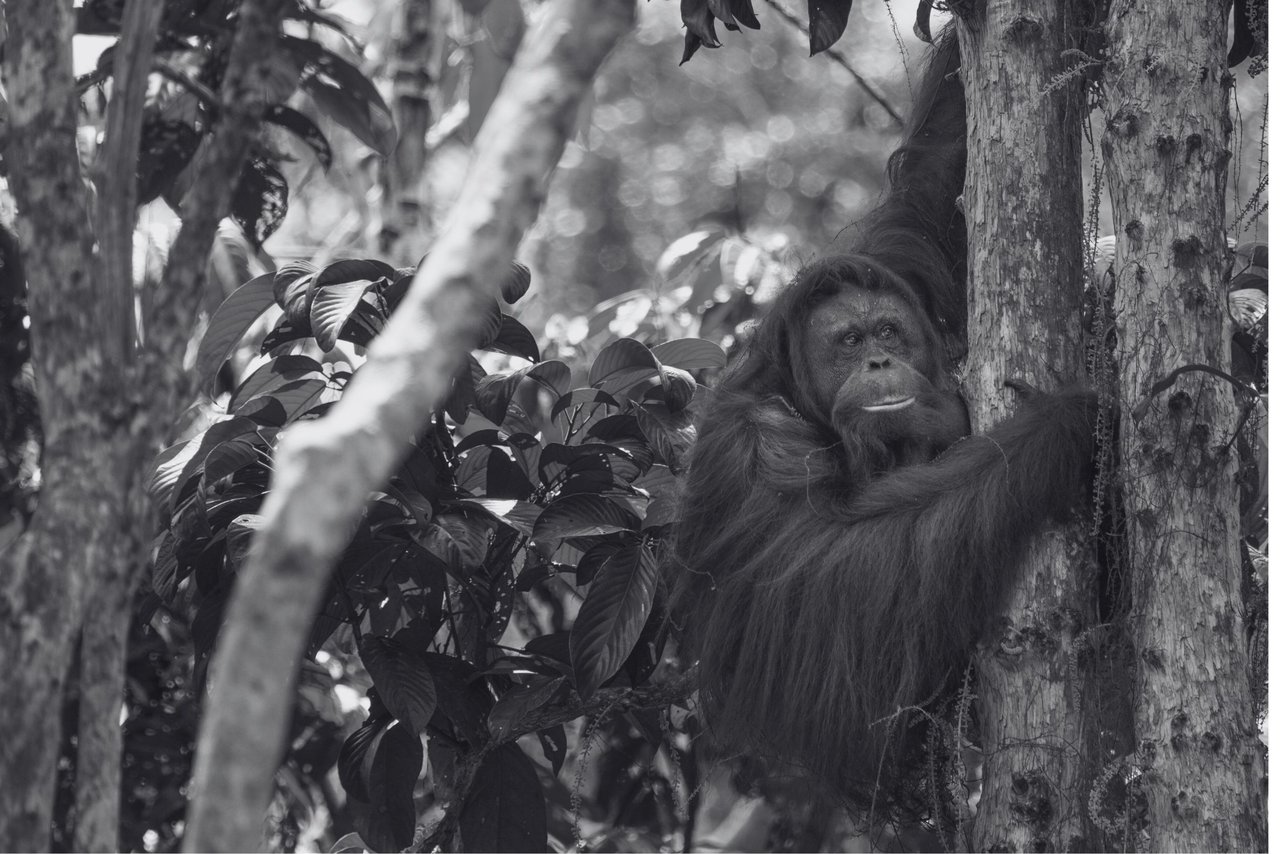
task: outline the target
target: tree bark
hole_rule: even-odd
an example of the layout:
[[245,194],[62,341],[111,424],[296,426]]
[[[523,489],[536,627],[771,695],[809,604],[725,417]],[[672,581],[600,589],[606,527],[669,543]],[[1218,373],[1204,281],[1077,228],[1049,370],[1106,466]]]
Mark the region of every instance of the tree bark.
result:
[[1138,785],[1148,807],[1146,838],[1150,850],[1264,850],[1266,841],[1262,754],[1251,712],[1244,633],[1236,450],[1231,446],[1238,413],[1228,382],[1197,370],[1181,374],[1170,388],[1151,395],[1153,385],[1180,367],[1195,365],[1230,370],[1226,279],[1230,266],[1223,225],[1231,124],[1227,106],[1232,80],[1226,65],[1228,4],[1179,0],[1152,7],[1116,0],[1109,11],[1103,158],[1113,202],[1117,237],[1115,302],[1121,403],[1121,474],[1128,525],[1128,558],[1133,571]]
[[[7,738],[0,745],[0,776],[6,793],[0,801],[0,850],[47,850],[61,727],[59,709],[87,596],[94,596],[94,618],[86,627],[84,670],[105,670],[82,711],[90,719],[81,764],[91,776],[80,785],[90,824],[75,843],[91,850],[113,846],[118,801],[118,762],[98,767],[119,753],[117,728],[129,607],[155,519],[144,490],[148,465],[191,394],[191,381],[181,366],[199,306],[206,261],[217,224],[229,210],[231,174],[237,174],[262,108],[259,79],[289,0],[246,0],[222,91],[225,110],[208,168],[193,189],[164,287],[159,289],[144,318],[148,335],[136,359],[121,366],[122,341],[132,336],[133,314],[127,312],[127,332],[109,325],[123,287],[95,281],[92,232],[76,146],[77,104],[71,61],[72,5],[64,0],[11,0],[5,8],[12,37],[6,44],[4,74],[11,107],[7,157],[20,214],[19,231],[29,275],[32,352],[46,437],[40,503],[29,530],[0,557],[0,571],[8,581],[0,591],[0,648],[13,651],[15,665],[0,674],[0,689],[15,700],[0,711]],[[121,149],[117,166],[132,183],[134,162]]]
[[[1081,88],[1078,80],[1054,88],[1050,81],[1063,70],[1062,52],[1073,44],[1079,6],[1072,2],[991,0],[977,3],[958,22],[968,117],[968,163],[964,201],[968,224],[970,277],[969,348],[963,383],[972,406],[975,433],[986,431],[1017,405],[1003,381],[1018,378],[1049,390],[1083,381],[1082,290],[1082,193],[1080,181]],[[1027,558],[1025,577],[1014,593],[997,636],[988,639],[976,656],[983,754],[982,794],[973,833],[975,850],[1081,850],[1085,830],[1078,789],[1082,728],[1073,643],[1084,625],[1094,617],[1084,528],[1076,524],[1041,535]]]
[[0,780],[4,780],[5,796],[0,799],[0,850],[47,850],[60,734],[58,713],[93,563],[86,559],[111,560],[111,525],[115,515],[111,486],[112,468],[93,456],[101,431],[97,383],[105,357],[96,315],[83,309],[96,301],[89,216],[76,146],[77,117],[71,54],[72,21],[70,0],[10,0],[6,10],[10,36],[5,46],[4,73],[10,109],[7,160],[20,213],[19,230],[29,276],[32,350],[46,435],[41,502],[29,530],[0,556],[0,647],[10,656],[10,665],[0,672],[0,693],[10,700],[0,707]]
[[383,192],[380,243],[383,254],[390,263],[404,265],[417,263],[429,246],[431,226],[423,179],[427,162],[426,135],[432,122],[431,86],[442,63],[441,50],[442,42],[440,4],[431,0],[402,0],[396,10],[389,64],[393,87],[392,108],[399,136],[395,150],[385,164],[381,175]]
[[[134,594],[148,564],[140,547],[142,526],[128,523],[119,532],[118,559],[95,566],[88,596],[95,606],[86,610],[81,649],[79,723],[76,762],[74,849],[82,851],[118,851],[122,740],[120,712],[123,701],[128,632]],[[99,255],[99,304],[103,310],[104,380],[117,391],[133,358],[136,330],[132,255],[137,203],[136,170],[146,92],[163,5],[144,0],[130,0],[124,11],[102,146],[94,172],[98,189],[95,223]],[[147,504],[134,495],[134,519],[147,519]]]
[[478,139],[476,156],[457,207],[398,310],[369,350],[369,358],[333,409],[323,419],[293,426],[278,447],[271,492],[262,510],[263,522],[236,587],[212,668],[213,693],[203,722],[196,759],[194,811],[186,841],[187,850],[250,850],[261,845],[261,823],[283,747],[299,657],[328,576],[371,492],[386,481],[413,437],[445,398],[453,378],[481,332],[485,304],[494,299],[520,239],[539,211],[548,177],[561,156],[579,104],[602,60],[634,20],[634,0],[555,0],[540,27],[528,37]]

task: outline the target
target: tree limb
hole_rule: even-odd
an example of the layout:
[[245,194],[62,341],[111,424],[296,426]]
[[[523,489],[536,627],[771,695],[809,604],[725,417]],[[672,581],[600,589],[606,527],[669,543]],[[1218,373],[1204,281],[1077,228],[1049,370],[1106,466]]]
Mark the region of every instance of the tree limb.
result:
[[[126,381],[125,367],[132,359],[136,334],[134,310],[133,237],[137,204],[136,170],[150,66],[164,5],[144,0],[130,0],[123,13],[121,40],[115,54],[112,94],[107,111],[103,145],[94,168],[97,191],[94,223],[99,253],[98,275],[104,358],[103,381],[117,389]],[[121,566],[99,566],[90,578],[90,600],[98,604],[86,613],[81,647],[79,732],[76,775],[74,848],[87,851],[118,849],[122,738],[119,716],[124,687],[128,632],[133,595],[147,565],[132,555],[121,555]]]
[[457,206],[399,308],[370,348],[368,363],[356,374],[342,398],[324,418],[290,427],[278,450],[271,492],[262,510],[264,520],[230,602],[227,622],[213,664],[213,692],[199,738],[193,817],[186,841],[188,850],[248,850],[261,844],[261,823],[283,747],[299,657],[330,572],[366,504],[369,492],[385,483],[418,431],[445,398],[455,374],[479,339],[485,306],[494,299],[521,237],[538,213],[549,175],[560,157],[581,100],[602,60],[634,20],[634,0],[554,0],[541,24],[526,40],[478,138],[476,156]]

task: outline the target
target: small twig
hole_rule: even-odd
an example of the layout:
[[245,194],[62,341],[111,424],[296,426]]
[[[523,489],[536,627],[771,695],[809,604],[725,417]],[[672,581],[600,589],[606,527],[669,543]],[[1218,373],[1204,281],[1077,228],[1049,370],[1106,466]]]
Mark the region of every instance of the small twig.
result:
[[[857,84],[877,103],[883,108],[896,123],[900,127],[904,125],[903,119],[897,111],[875,87],[860,74],[844,56],[833,50],[829,49],[822,54],[842,67],[852,76]],[[800,32],[807,33],[808,29],[802,20],[780,4],[777,0],[764,0],[765,4],[772,8]]]

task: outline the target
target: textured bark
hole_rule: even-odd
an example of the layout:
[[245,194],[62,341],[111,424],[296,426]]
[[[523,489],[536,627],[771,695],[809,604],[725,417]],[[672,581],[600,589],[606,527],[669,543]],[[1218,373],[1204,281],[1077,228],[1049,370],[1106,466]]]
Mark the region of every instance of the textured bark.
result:
[[[135,493],[118,533],[117,558],[93,566],[88,595],[94,606],[86,610],[81,649],[79,724],[76,765],[74,849],[81,851],[113,851],[118,849],[122,736],[119,720],[123,701],[128,631],[134,593],[148,566],[140,547],[147,504]],[[163,5],[144,0],[130,0],[123,13],[121,43],[116,52],[111,101],[108,105],[104,141],[96,166],[97,208],[94,222],[99,254],[97,285],[103,324],[104,380],[115,388],[128,374],[136,339],[132,257],[136,206],[136,170],[147,84]],[[109,439],[120,450],[111,457],[128,459],[134,437],[126,435]],[[167,421],[167,414],[159,414],[158,425]],[[137,476],[128,471],[125,483]]]
[[[1044,390],[1075,384],[1083,380],[1082,295],[1082,193],[1079,178],[1082,98],[1078,81],[1046,91],[1066,63],[1059,56],[1071,43],[1077,5],[1073,2],[992,0],[978,4],[958,24],[968,116],[968,162],[965,199],[970,245],[969,355],[963,378],[976,432],[987,431],[1017,404],[1002,382],[1020,378]],[[1085,829],[1078,791],[1082,734],[1072,643],[1093,613],[1084,526],[1077,524],[1042,535],[1027,557],[1025,577],[1013,593],[998,636],[989,638],[976,657],[984,761],[982,795],[973,832],[975,850],[1079,850]]]
[[1243,615],[1236,451],[1230,444],[1238,413],[1229,383],[1192,370],[1140,408],[1155,382],[1191,363],[1229,370],[1226,276],[1230,265],[1223,226],[1230,135],[1226,20],[1228,4],[1175,0],[1155,6],[1117,0],[1109,11],[1106,124],[1102,150],[1115,213],[1117,281],[1115,299],[1121,403],[1121,470],[1134,589],[1134,631],[1138,662],[1135,719],[1141,787],[1148,806],[1147,842],[1151,850],[1264,850],[1266,841],[1262,754],[1249,698]]
[[371,492],[385,482],[416,433],[445,398],[453,376],[480,336],[484,305],[493,298],[523,234],[539,211],[548,178],[560,157],[579,104],[601,62],[634,19],[634,0],[555,0],[537,31],[530,33],[478,139],[476,156],[456,208],[400,307],[369,350],[369,358],[334,408],[322,419],[292,427],[278,449],[271,492],[262,510],[264,521],[236,587],[212,668],[213,693],[203,722],[196,759],[194,811],[186,839],[187,850],[250,850],[261,845],[262,820],[283,748],[299,658],[327,578]]
[[60,744],[59,709],[93,560],[109,561],[117,511],[111,485],[113,471],[93,454],[103,433],[99,379],[104,358],[97,316],[84,309],[95,300],[89,216],[76,146],[76,103],[72,77],[70,0],[9,0],[6,10],[10,36],[5,46],[4,75],[10,110],[7,157],[12,184],[21,212],[18,224],[29,275],[32,348],[46,435],[41,502],[29,530],[0,556],[0,644],[11,664],[0,671],[0,694],[8,699],[0,708],[0,776],[6,792],[0,800],[0,850],[47,850],[54,793],[54,770]]
[[431,227],[423,180],[427,162],[426,135],[432,121],[431,88],[434,74],[442,65],[443,23],[440,19],[443,4],[429,0],[400,0],[395,16],[394,36],[389,59],[389,69],[393,86],[391,106],[398,131],[397,146],[382,171],[382,226],[380,238],[382,252],[389,262],[399,265],[415,264],[428,249]]
[[[46,436],[40,504],[28,532],[0,556],[0,571],[8,581],[0,591],[0,649],[11,650],[18,665],[4,670],[0,686],[13,701],[0,710],[6,737],[0,744],[0,776],[6,791],[0,802],[0,850],[47,850],[60,731],[60,704],[87,597],[93,596],[93,618],[85,624],[83,666],[89,695],[80,715],[87,725],[80,763],[90,776],[78,786],[87,824],[75,845],[92,850],[113,848],[118,800],[118,721],[129,605],[155,521],[144,490],[149,462],[167,437],[172,418],[190,399],[191,381],[181,367],[199,306],[207,254],[218,222],[228,211],[231,187],[225,175],[237,173],[263,104],[252,96],[288,0],[245,2],[221,98],[237,107],[224,113],[207,171],[196,182],[168,278],[144,317],[148,334],[134,361],[119,365],[124,342],[132,336],[133,313],[126,313],[127,330],[118,329],[120,280],[93,279],[92,232],[76,146],[77,103],[71,65],[70,1],[10,0],[6,9],[11,37],[6,44],[4,74],[11,109],[7,157],[19,212],[19,231],[29,276],[32,351]],[[131,185],[134,163],[122,135],[116,167]],[[121,208],[124,222],[133,222],[132,208]]]

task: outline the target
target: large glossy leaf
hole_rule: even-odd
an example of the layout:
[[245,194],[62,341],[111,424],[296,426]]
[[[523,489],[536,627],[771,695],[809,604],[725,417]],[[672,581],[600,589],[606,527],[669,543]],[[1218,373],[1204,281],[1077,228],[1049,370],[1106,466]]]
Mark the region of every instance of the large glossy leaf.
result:
[[315,379],[324,383],[326,379],[321,363],[307,356],[297,355],[286,355],[271,360],[262,365],[243,381],[233,394],[228,403],[228,411],[235,411],[254,398],[264,395],[269,395],[287,384],[306,379]]
[[656,378],[662,380],[661,365],[648,347],[632,339],[624,338],[612,342],[602,350],[593,363],[589,373],[589,384],[619,398],[636,388]]
[[283,35],[281,45],[303,64],[303,87],[321,109],[381,155],[390,156],[394,150],[397,134],[392,114],[376,88],[361,72],[345,60],[315,42]]
[[548,703],[565,684],[564,677],[539,678],[531,683],[516,686],[504,694],[489,712],[488,725],[490,733],[497,739],[506,739],[526,715],[541,708]]
[[263,116],[263,121],[277,125],[291,132],[305,143],[315,154],[323,169],[327,171],[332,163],[332,151],[328,141],[322,132],[308,116],[290,107],[280,104],[268,106]]
[[609,558],[597,572],[570,633],[570,651],[576,687],[582,698],[589,697],[600,685],[616,673],[632,650],[651,612],[657,583],[658,564],[655,554],[644,542],[636,541],[625,546]]
[[491,752],[482,763],[464,802],[460,818],[460,828],[463,850],[467,852],[530,852],[547,850],[547,820],[543,788],[533,764],[516,743],[508,743]]
[[315,287],[325,287],[336,284],[361,281],[375,281],[396,276],[396,269],[384,262],[374,259],[344,259],[327,265],[316,274]]
[[437,702],[436,686],[422,656],[395,641],[367,634],[360,643],[360,657],[389,712],[414,733],[422,733],[435,711]]
[[281,226],[288,209],[289,191],[288,184],[277,163],[267,154],[252,157],[245,164],[234,189],[231,204],[231,215],[242,228],[246,237],[256,249]]
[[562,538],[599,535],[627,531],[638,531],[640,522],[637,516],[609,499],[596,495],[581,494],[566,496],[556,500],[542,512],[534,526],[534,540],[549,546]]
[[687,408],[677,413],[664,412],[661,408],[650,406],[636,407],[635,417],[649,445],[654,451],[659,459],[677,473],[681,472],[683,459],[693,443],[696,433],[693,415]]
[[661,343],[653,347],[652,353],[663,365],[691,372],[711,368],[723,368],[726,364],[726,357],[722,348],[713,342],[696,338],[686,338]]
[[504,301],[512,305],[521,298],[527,291],[531,283],[531,273],[529,268],[521,264],[513,262],[511,271],[500,287]]
[[310,317],[311,329],[318,345],[325,351],[331,351],[336,344],[340,333],[360,304],[361,297],[371,287],[371,283],[366,281],[358,281],[319,287],[317,281],[316,292],[311,304]]
[[511,399],[520,385],[526,381],[535,382],[553,395],[557,399],[568,390],[570,379],[570,370],[564,363],[557,361],[547,361],[520,369],[506,376],[496,374],[487,376],[476,387],[477,407],[481,414],[496,424],[501,424],[506,418]]
[[810,56],[815,55],[827,49],[839,39],[846,27],[851,7],[852,0],[809,0],[808,5],[809,12]]
[[194,476],[199,474],[206,459],[214,448],[245,434],[258,432],[260,426],[247,418],[235,417],[212,425],[201,435],[185,443],[173,446],[161,452],[153,465],[154,474],[148,489],[157,506],[166,514],[172,511],[175,493]]
[[237,289],[226,298],[213,315],[201,341],[196,359],[195,372],[200,388],[212,393],[213,383],[221,366],[230,356],[237,344],[252,325],[274,302],[273,293],[274,273],[268,273],[251,280]]
[[538,362],[541,358],[540,350],[533,335],[524,325],[514,318],[508,315],[501,315],[499,332],[488,344],[486,349],[494,350],[527,359],[533,362]]
[[359,828],[361,835],[376,851],[395,851],[407,848],[413,840],[416,815],[413,798],[414,786],[422,767],[423,751],[420,738],[400,722],[385,729],[373,747],[373,759],[366,772],[366,783],[372,807]]

